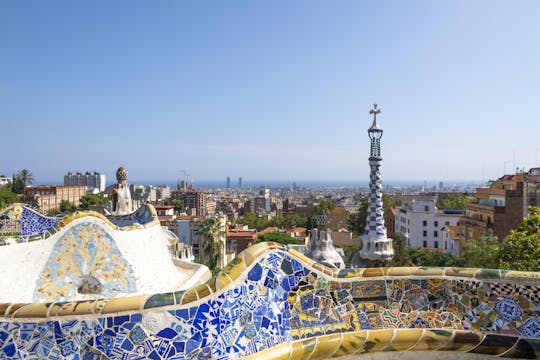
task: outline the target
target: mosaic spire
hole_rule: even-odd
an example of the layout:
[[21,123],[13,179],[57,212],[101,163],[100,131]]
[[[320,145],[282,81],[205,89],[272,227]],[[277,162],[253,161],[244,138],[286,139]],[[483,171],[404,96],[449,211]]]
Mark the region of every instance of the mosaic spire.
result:
[[369,162],[370,168],[370,179],[368,201],[368,211],[366,221],[366,225],[364,233],[361,237],[363,245],[359,252],[360,258],[375,261],[382,261],[391,259],[393,255],[392,240],[387,238],[386,233],[386,228],[384,222],[384,218],[382,196],[382,185],[380,168],[382,162],[380,141],[384,131],[379,126],[376,116],[382,112],[375,103],[373,108],[369,113],[373,115],[373,121],[372,126],[367,130],[371,141]]

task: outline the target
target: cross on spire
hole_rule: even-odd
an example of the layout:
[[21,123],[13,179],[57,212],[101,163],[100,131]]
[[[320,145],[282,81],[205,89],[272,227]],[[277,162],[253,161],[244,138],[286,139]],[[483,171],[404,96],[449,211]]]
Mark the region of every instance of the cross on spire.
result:
[[378,109],[378,107],[377,103],[374,103],[373,108],[374,109],[371,109],[369,113],[374,115],[374,122],[375,124],[377,114],[381,113],[381,109]]

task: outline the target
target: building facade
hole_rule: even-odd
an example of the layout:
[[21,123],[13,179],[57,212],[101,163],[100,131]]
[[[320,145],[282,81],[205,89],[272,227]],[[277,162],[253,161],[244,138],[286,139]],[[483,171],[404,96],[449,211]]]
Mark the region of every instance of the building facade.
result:
[[457,225],[463,212],[454,210],[438,210],[435,205],[435,201],[413,201],[411,207],[400,207],[396,209],[395,222],[395,233],[400,233],[404,235],[405,239],[405,246],[410,247],[433,250],[448,253],[452,253],[454,245],[443,232],[446,227]]
[[64,186],[86,186],[88,192],[104,192],[106,185],[106,179],[105,175],[98,172],[92,172],[94,173],[87,172],[83,173],[79,172],[68,172],[64,177]]
[[41,210],[46,211],[55,210],[60,208],[60,205],[63,200],[71,202],[76,206],[80,206],[80,198],[86,194],[86,186],[83,185],[79,186],[29,186],[25,187],[23,197],[25,201],[35,201]]
[[184,190],[175,190],[171,192],[171,199],[176,200],[181,200],[184,202],[184,206],[188,213],[194,213],[193,215],[201,216],[206,214],[207,211],[206,206],[206,195],[203,191],[194,189],[188,189]]

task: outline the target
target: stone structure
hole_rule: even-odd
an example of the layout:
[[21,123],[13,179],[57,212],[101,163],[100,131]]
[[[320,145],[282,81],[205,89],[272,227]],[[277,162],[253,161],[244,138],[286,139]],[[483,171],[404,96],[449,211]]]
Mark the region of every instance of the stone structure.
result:
[[124,167],[119,167],[116,173],[117,182],[114,186],[111,197],[112,207],[111,211],[112,215],[126,215],[131,213],[135,211],[134,201],[132,200],[129,185],[127,184],[128,174]]
[[317,262],[332,268],[336,268],[341,269],[345,267],[344,262],[341,256],[334,247],[333,243],[331,230],[327,229],[328,218],[327,214],[317,215],[317,224],[318,228],[310,231],[310,248],[306,251],[305,255]]
[[[0,325],[0,358],[5,359],[112,360],[135,359],[235,359],[242,358],[262,360],[289,359],[327,359],[331,358],[362,359],[418,359],[485,359],[497,358],[540,359],[540,280],[540,274],[499,270],[446,268],[402,268],[330,269],[278,244],[262,243],[251,247],[241,254],[218,276],[205,284],[182,291],[171,291],[123,298],[23,304],[14,302],[1,304]],[[167,275],[151,271],[148,275],[158,280]]]
[[383,134],[383,130],[379,126],[377,120],[377,115],[382,111],[377,108],[377,104],[374,104],[374,108],[369,112],[374,116],[372,125],[368,130],[368,134],[371,140],[369,163],[371,169],[370,174],[370,191],[368,199],[368,211],[364,233],[361,237],[362,242],[362,246],[353,258],[352,263],[354,267],[364,266],[368,265],[373,266],[381,265],[387,260],[391,259],[393,255],[392,240],[387,238],[384,220],[382,197],[382,186],[380,169],[382,160],[380,140]]

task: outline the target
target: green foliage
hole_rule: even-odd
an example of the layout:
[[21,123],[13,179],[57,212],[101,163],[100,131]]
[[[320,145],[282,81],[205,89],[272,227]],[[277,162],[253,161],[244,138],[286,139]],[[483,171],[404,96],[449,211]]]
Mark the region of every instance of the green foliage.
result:
[[19,171],[15,177],[16,179],[21,180],[24,186],[32,184],[34,182],[34,178],[32,173],[30,170],[26,169],[23,169]]
[[449,194],[440,195],[438,203],[436,204],[437,208],[442,210],[446,209],[461,210],[465,210],[465,204],[470,203],[470,198],[467,194],[457,193],[447,193]]
[[184,211],[185,207],[184,200],[180,200],[168,199],[164,201],[164,205],[170,205],[174,206],[174,211],[176,212],[180,212]]
[[356,213],[350,215],[348,221],[348,229],[355,234],[359,236],[364,233],[366,222],[368,204],[368,200],[364,197],[361,201],[360,207]]
[[67,200],[62,200],[59,208],[60,212],[65,214],[69,214],[74,212],[77,211],[77,207],[72,203]]
[[472,239],[467,240],[464,246],[464,266],[468,267],[483,268],[498,268],[498,259],[497,261],[499,246],[499,242],[497,238],[490,229],[487,234],[476,240]]
[[258,231],[262,230],[270,226],[270,222],[264,219],[260,218],[255,214],[250,212],[247,213],[246,212],[238,222],[244,225],[249,226],[247,227],[251,229],[255,229]]
[[9,206],[10,205],[19,201],[19,198],[16,193],[13,192],[10,188],[10,187],[6,185],[7,186],[0,187],[0,209],[2,209]]
[[102,206],[107,205],[108,199],[102,194],[86,194],[88,195],[83,195],[80,200],[80,208],[86,210],[90,208],[92,206]]
[[262,235],[258,237],[257,242],[257,243],[262,242],[274,242],[286,245],[290,244],[294,244],[301,245],[302,243],[298,240],[292,237],[286,233],[275,232],[271,232]]
[[522,271],[540,271],[540,208],[536,207],[529,207],[529,216],[520,224],[518,228],[512,231],[504,240],[500,246],[498,253],[498,257],[499,267],[503,269],[508,269]]
[[307,227],[307,217],[301,216],[294,214],[289,215],[278,215],[272,218],[269,225],[277,227],[281,229],[291,229],[295,227]]
[[336,205],[333,201],[329,200],[322,200],[319,205],[315,206],[313,213],[317,215],[323,214],[324,212],[328,213],[334,210],[336,206]]
[[389,266],[409,266],[411,261],[409,249],[406,248],[405,239],[404,235],[400,233],[396,233],[393,239],[393,243],[394,255],[392,259],[389,263]]
[[25,185],[24,186],[24,182],[20,179],[15,177],[12,179],[11,190],[11,191],[17,194],[23,194]]
[[203,237],[204,241],[202,245],[202,250],[207,259],[205,263],[214,275],[220,271],[221,267],[221,258],[223,250],[223,245],[220,239],[225,235],[225,230],[221,223],[220,219],[213,217],[209,217],[200,224],[197,230],[197,234]]
[[418,266],[439,266],[444,267],[459,266],[461,265],[458,259],[448,254],[440,252],[414,248],[408,248],[407,251],[412,263]]
[[388,194],[382,194],[383,206],[383,210],[385,213],[388,209],[398,207],[402,205],[402,204],[401,200],[395,198]]

